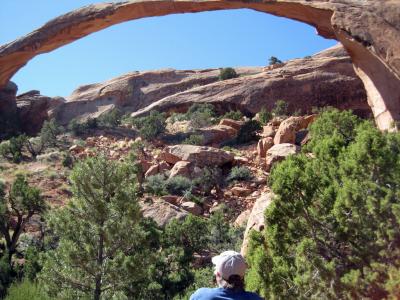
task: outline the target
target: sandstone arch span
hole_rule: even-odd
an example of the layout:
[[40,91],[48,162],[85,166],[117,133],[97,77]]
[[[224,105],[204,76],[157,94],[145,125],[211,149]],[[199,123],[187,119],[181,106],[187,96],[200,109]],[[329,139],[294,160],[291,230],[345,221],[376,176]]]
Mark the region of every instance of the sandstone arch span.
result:
[[92,33],[122,22],[146,17],[159,16],[177,13],[189,13],[216,10],[246,8],[281,16],[307,23],[315,27],[319,35],[340,41],[349,53],[352,59],[356,71],[364,83],[368,96],[368,100],[379,128],[384,129],[393,128],[393,124],[400,121],[400,2],[395,0],[279,0],[135,0],[116,3],[103,3],[91,5],[68,13],[52,20],[33,32],[10,43],[0,46],[0,88],[5,87],[11,77],[31,59],[37,55],[51,51]]

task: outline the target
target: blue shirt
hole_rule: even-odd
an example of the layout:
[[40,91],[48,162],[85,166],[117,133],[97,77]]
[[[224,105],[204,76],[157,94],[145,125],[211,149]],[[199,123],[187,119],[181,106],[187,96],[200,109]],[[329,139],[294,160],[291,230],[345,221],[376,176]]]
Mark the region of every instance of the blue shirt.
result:
[[190,300],[262,300],[262,298],[255,293],[243,291],[239,292],[235,292],[229,289],[219,288],[199,288],[190,298]]

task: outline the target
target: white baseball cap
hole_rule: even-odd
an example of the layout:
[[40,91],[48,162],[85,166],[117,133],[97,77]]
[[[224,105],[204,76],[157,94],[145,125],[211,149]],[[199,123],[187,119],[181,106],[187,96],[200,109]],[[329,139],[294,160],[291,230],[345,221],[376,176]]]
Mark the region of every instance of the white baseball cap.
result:
[[235,251],[230,250],[224,252],[219,255],[212,258],[212,263],[216,266],[215,271],[219,273],[223,279],[228,280],[230,276],[234,275],[238,275],[244,277],[247,267],[247,265],[242,255]]

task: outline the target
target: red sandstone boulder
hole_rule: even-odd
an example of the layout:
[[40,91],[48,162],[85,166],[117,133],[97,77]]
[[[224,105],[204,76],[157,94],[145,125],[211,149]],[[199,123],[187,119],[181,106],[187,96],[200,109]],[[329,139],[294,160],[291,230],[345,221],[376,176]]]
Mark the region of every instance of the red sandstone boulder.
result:
[[191,173],[191,167],[192,163],[188,161],[178,161],[173,167],[170,172],[170,174],[169,178],[171,178],[180,175],[178,176],[190,177]]
[[193,202],[189,201],[185,202],[184,201],[181,205],[181,209],[182,208],[190,213],[194,215],[199,216],[201,215],[203,211],[201,207],[197,204]]
[[174,164],[179,161],[183,160],[195,163],[198,167],[211,166],[218,166],[233,162],[234,156],[224,151],[217,148],[201,146],[189,145],[182,144],[180,145],[170,146],[166,147],[162,155],[165,161],[169,163]]
[[231,119],[222,119],[219,124],[220,125],[224,125],[229,126],[237,130],[239,130],[243,124],[243,123],[244,122]]
[[257,146],[257,153],[259,157],[263,158],[266,156],[266,152],[274,145],[274,142],[272,137],[268,137],[266,138],[260,139]]
[[270,171],[271,167],[277,162],[282,160],[287,157],[287,156],[296,154],[300,151],[300,147],[296,145],[288,143],[282,143],[284,144],[279,144],[275,145],[268,150],[266,154],[266,165],[267,171]]
[[203,144],[206,145],[218,145],[236,138],[238,130],[228,125],[216,125],[210,127],[202,128],[198,130],[202,135],[204,140],[203,139]]
[[315,115],[310,116],[301,116],[297,117],[293,116],[288,118],[281,123],[277,132],[274,138],[274,144],[289,143],[295,144],[296,138],[296,132],[302,129],[306,129],[311,122],[315,119]]

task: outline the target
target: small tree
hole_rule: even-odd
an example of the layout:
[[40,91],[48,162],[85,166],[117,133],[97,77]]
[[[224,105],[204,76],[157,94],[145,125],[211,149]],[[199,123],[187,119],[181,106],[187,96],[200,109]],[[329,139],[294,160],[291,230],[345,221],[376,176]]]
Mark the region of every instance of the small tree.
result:
[[123,116],[123,112],[119,109],[117,108],[113,108],[113,109],[101,115],[98,119],[98,123],[103,126],[110,127],[116,127],[120,125]]
[[228,67],[226,68],[220,69],[219,81],[220,80],[225,80],[235,78],[239,77],[238,76],[238,75],[235,70],[236,69],[230,68],[232,67]]
[[286,116],[288,113],[288,103],[283,100],[277,100],[275,103],[274,107],[272,110],[272,114],[275,116]]
[[40,194],[40,191],[36,188],[29,186],[24,176],[18,174],[16,179],[12,185],[7,197],[6,194],[4,185],[0,183],[0,235],[4,240],[0,242],[0,257],[6,255],[8,259],[7,260],[12,269],[12,258],[16,251],[19,239],[27,224],[34,214],[43,212],[46,208],[45,203]]
[[128,286],[136,288],[136,293],[140,295],[141,284],[146,281],[149,261],[152,256],[148,250],[147,237],[140,223],[140,211],[136,197],[136,174],[131,165],[107,160],[105,157],[90,158],[74,167],[71,177],[74,197],[67,206],[56,211],[49,217],[49,226],[60,238],[57,250],[46,252],[46,259],[40,277],[51,296],[79,298],[84,297],[90,297],[95,300],[103,299],[110,299],[123,293]]
[[56,123],[55,119],[52,119],[48,121],[44,121],[40,134],[40,138],[43,145],[46,146],[56,146],[57,144],[57,135],[58,135],[62,132],[62,128]]
[[265,125],[271,120],[273,116],[272,112],[268,111],[264,106],[259,112],[258,114],[259,116],[259,120],[261,124],[261,125]]
[[251,141],[255,140],[258,138],[257,131],[261,129],[262,128],[260,122],[259,122],[255,120],[249,120],[240,128],[237,136],[236,141],[239,144],[247,143]]
[[165,114],[157,111],[151,111],[149,116],[137,118],[132,120],[133,125],[138,129],[141,136],[147,140],[153,139],[157,137],[161,134],[165,132],[166,125],[166,121]]
[[282,64],[282,61],[276,57],[275,56],[271,56],[269,59],[269,65]]

